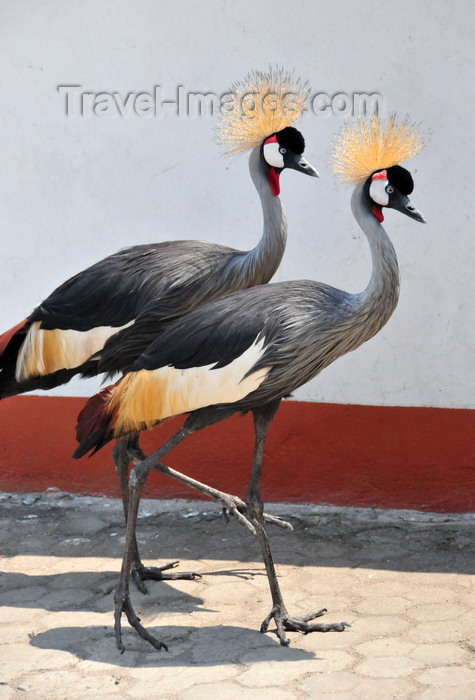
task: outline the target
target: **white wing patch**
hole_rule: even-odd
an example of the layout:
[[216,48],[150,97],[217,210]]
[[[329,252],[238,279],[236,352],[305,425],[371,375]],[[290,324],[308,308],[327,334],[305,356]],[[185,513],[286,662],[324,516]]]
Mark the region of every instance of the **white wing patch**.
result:
[[179,369],[169,366],[150,371],[144,370],[130,373],[124,377],[113,394],[109,408],[112,413],[117,412],[114,424],[117,432],[130,432],[144,426],[150,427],[160,420],[208,406],[224,403],[233,403],[243,398],[259,387],[266,378],[271,367],[264,367],[246,376],[265,351],[264,339],[256,340],[246,351],[226,366],[214,370],[215,364],[185,369]]
[[79,366],[95,353],[103,348],[106,340],[121,330],[134,323],[135,319],[120,327],[102,326],[86,331],[52,329],[48,330],[40,329],[40,322],[33,323],[30,328],[23,343],[17,359],[15,378],[18,381],[31,377],[47,375],[61,369],[71,369]]

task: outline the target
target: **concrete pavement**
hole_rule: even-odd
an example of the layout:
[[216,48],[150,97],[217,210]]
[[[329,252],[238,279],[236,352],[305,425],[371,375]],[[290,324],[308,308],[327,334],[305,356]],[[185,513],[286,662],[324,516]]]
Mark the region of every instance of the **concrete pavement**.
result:
[[120,503],[113,499],[69,496],[54,490],[41,494],[1,494],[0,503],[2,550],[0,584],[0,700],[146,699],[197,700],[214,696],[222,700],[292,700],[297,698],[463,700],[475,700],[475,516],[426,514],[410,511],[383,511],[275,504],[269,511],[289,518],[294,527],[293,533],[269,526],[269,537],[288,612],[300,615],[323,606],[329,609],[322,621],[345,621],[353,625],[341,633],[290,634],[290,648],[280,647],[274,633],[260,634],[259,625],[270,609],[270,595],[257,544],[249,533],[233,520],[225,525],[217,503],[144,500],[137,534],[144,559],[157,565],[178,558],[181,569],[201,572],[201,581],[148,582],[148,596],[133,590],[133,602],[145,625],[169,646],[169,652],[155,651],[124,623],[125,654],[119,655],[114,643],[112,590],[119,572],[124,529]]

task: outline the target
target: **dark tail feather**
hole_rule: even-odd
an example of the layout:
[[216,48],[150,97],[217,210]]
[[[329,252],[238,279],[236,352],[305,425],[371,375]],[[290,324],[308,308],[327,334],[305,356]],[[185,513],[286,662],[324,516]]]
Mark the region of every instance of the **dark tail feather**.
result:
[[15,377],[17,358],[28,327],[28,320],[23,320],[22,322],[0,335],[0,399],[15,395],[22,392]]
[[113,438],[113,427],[111,423],[113,417],[107,410],[110,399],[115,389],[116,385],[111,385],[89,399],[79,414],[76,429],[76,438],[80,445],[73,454],[73,458],[77,459],[83,456],[88,452],[92,450],[90,457]]
[[13,336],[22,329],[23,329],[27,322],[27,319],[25,319],[19,323],[12,328],[0,335],[0,357],[2,356],[6,348],[10,342]]
[[14,379],[14,375],[5,368],[1,368],[0,375],[0,400],[9,397],[36,390],[48,390],[68,382],[77,374],[76,368],[70,369],[61,369],[51,374],[29,377],[18,382]]

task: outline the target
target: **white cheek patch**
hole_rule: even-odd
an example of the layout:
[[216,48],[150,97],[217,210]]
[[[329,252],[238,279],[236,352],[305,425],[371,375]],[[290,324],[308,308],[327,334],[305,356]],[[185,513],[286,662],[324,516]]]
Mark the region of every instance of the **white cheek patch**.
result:
[[372,200],[377,204],[381,206],[387,206],[389,202],[389,195],[386,191],[387,184],[389,184],[387,178],[386,171],[381,171],[383,172],[377,173],[373,176],[369,190],[369,194]]
[[30,377],[47,375],[61,369],[71,369],[79,366],[95,353],[102,349],[108,339],[119,331],[135,322],[133,320],[120,327],[101,326],[88,331],[66,330],[55,329],[47,330],[40,328],[40,321],[32,324],[24,341],[17,360],[15,377],[17,382]]
[[114,423],[117,433],[129,432],[145,425],[151,427],[160,420],[208,406],[239,401],[258,388],[266,378],[270,368],[264,367],[247,374],[265,352],[264,340],[256,341],[241,355],[224,367],[213,369],[215,365],[210,365],[185,369],[179,369],[169,366],[150,371],[142,370],[128,374],[119,383],[111,401],[110,408],[112,413],[117,411]]
[[264,157],[266,161],[271,167],[280,168],[280,169],[284,168],[284,159],[282,155],[279,150],[279,145],[277,141],[273,142],[266,142],[263,147],[263,151]]

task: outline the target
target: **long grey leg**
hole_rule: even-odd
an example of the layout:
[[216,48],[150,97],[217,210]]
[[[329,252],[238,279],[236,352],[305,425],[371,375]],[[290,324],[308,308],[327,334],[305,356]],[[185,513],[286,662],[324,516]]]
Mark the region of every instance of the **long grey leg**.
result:
[[[245,516],[247,508],[245,502],[240,498],[218,490],[183,474],[162,464],[157,464],[152,468],[176,480],[219,502],[223,505],[223,511],[232,513],[238,520],[242,524],[255,534],[254,527]],[[125,520],[127,523],[127,518],[129,494],[129,483],[128,479],[130,462],[137,464],[145,460],[146,456],[140,448],[138,433],[124,438],[117,439],[113,450],[113,458],[120,488]],[[137,543],[135,540],[133,558],[131,568],[131,575],[139,591],[146,595],[147,589],[144,580],[198,580],[202,577],[195,572],[169,572],[168,570],[174,568],[180,563],[176,560],[159,567],[148,567],[143,564],[140,557]],[[292,530],[292,525],[278,516],[269,515],[265,513],[264,520],[271,524],[277,525],[285,529]]]
[[[120,438],[116,440],[113,450],[112,455],[119,483],[125,521],[127,523],[128,512],[129,492],[128,480],[130,459],[127,447],[127,438]],[[137,574],[137,569],[141,567],[142,563],[139,554],[136,540],[134,537],[134,547],[132,569],[132,575],[139,590],[143,593],[147,593],[147,589],[145,585]]]
[[[232,513],[242,525],[243,525],[254,535],[256,534],[255,529],[251,522],[245,516],[247,509],[246,503],[236,496],[218,490],[183,474],[161,463],[157,463],[152,468],[155,470],[172,477],[176,480],[221,503],[225,509]],[[278,516],[263,513],[263,519],[267,522],[289,530],[293,529],[292,525]]]
[[272,610],[261,625],[261,632],[266,632],[271,619],[275,620],[277,628],[277,634],[281,644],[286,646],[290,643],[285,634],[285,630],[301,631],[306,633],[314,631],[326,632],[331,631],[343,631],[348,623],[322,624],[314,623],[309,625],[309,621],[324,614],[327,609],[322,609],[311,613],[301,618],[291,618],[286,609],[278,581],[266,532],[264,528],[263,509],[263,504],[260,491],[260,483],[262,471],[262,462],[265,442],[268,430],[280,403],[276,401],[253,411],[255,428],[255,445],[252,469],[246,500],[248,514],[255,528],[257,538],[259,542],[267,574],[272,600]]
[[[121,570],[114,598],[115,606],[115,632],[117,648],[122,652],[125,648],[122,642],[121,623],[122,613],[125,613],[130,624],[142,638],[149,642],[157,649],[167,648],[165,643],[154,638],[143,626],[134,611],[130,600],[129,581],[134,555],[136,524],[141,494],[150,470],[154,469],[181,481],[209,496],[220,501],[243,521],[247,521],[241,512],[243,508],[248,512],[249,505],[234,497],[203,484],[163,465],[160,460],[186,437],[196,431],[226,418],[234,413],[233,409],[208,408],[192,413],[181,428],[160,448],[132,469],[129,480],[128,509],[125,546]],[[269,520],[284,527],[288,525],[279,518],[268,516]],[[262,522],[265,518],[261,503],[260,524],[263,530]],[[254,518],[250,528],[253,533],[257,519]],[[264,433],[262,447],[265,439]]]
[[[175,567],[180,563],[176,560],[159,567],[148,567],[143,564],[139,554],[137,542],[134,537],[134,549],[131,570],[131,574],[135,584],[141,593],[146,594],[147,590],[144,580],[198,580],[202,577],[194,572],[167,572]],[[140,450],[143,460],[146,456],[141,452],[138,442],[138,434],[130,437],[117,439],[113,451],[113,459],[118,477],[125,519],[127,524],[129,495],[129,467],[132,455],[138,456]]]
[[[243,517],[247,510],[246,503],[238,497],[216,489],[185,475],[178,471],[168,467],[160,463],[153,465],[154,470],[166,475],[221,503],[225,513],[228,511],[234,515],[242,525],[246,526],[255,535],[254,528],[247,518]],[[133,434],[126,439],[127,446],[127,450],[130,460],[137,464],[146,459],[146,457],[139,445],[139,434]],[[264,519],[267,523],[276,525],[285,529],[292,530],[292,525],[278,516],[273,516],[264,512]],[[126,498],[128,500],[128,479],[126,478],[125,484]],[[209,413],[209,408],[203,410]],[[197,416],[199,412],[195,412],[194,416]],[[128,469],[127,469],[126,477],[128,476]],[[126,516],[125,507],[124,505],[125,518]],[[173,562],[174,565],[179,562]]]
[[121,625],[122,612],[125,613],[130,624],[142,638],[149,642],[157,649],[167,648],[165,643],[154,638],[143,626],[134,611],[130,599],[129,583],[135,548],[135,537],[136,525],[141,494],[151,468],[162,470],[159,466],[161,458],[193,432],[212,424],[232,415],[233,410],[204,409],[190,415],[183,426],[160,448],[132,469],[129,480],[128,511],[126,522],[126,537],[121,570],[114,598],[115,606],[115,633],[117,647],[122,654],[125,648],[122,642]]

